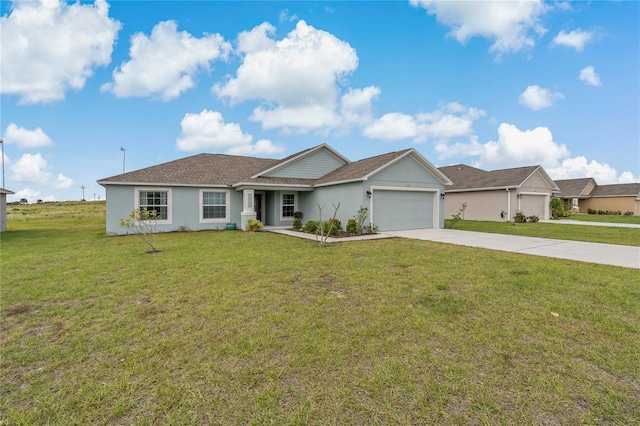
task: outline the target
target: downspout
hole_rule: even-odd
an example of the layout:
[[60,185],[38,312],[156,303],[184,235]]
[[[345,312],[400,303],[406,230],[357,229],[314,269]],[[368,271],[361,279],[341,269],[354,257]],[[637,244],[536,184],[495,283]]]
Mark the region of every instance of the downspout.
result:
[[506,188],[507,196],[507,222],[511,221],[510,220],[511,203],[510,200],[510,189],[508,188]]

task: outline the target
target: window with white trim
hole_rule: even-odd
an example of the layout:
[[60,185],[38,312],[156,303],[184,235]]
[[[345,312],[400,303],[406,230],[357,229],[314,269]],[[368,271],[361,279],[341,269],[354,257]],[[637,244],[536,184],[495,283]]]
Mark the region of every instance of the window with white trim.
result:
[[169,219],[169,190],[138,190],[138,204],[137,208],[141,211],[146,210],[150,212],[154,211],[158,220],[165,221]]
[[229,220],[229,191],[201,190],[200,193],[200,218],[202,222],[224,222]]
[[293,219],[296,206],[295,205],[295,193],[282,193],[281,200],[281,219]]

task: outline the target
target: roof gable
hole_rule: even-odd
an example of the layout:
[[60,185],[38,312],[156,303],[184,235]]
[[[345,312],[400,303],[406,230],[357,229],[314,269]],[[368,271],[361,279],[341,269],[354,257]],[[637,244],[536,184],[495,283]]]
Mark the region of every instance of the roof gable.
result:
[[572,197],[572,198],[583,197],[589,196],[592,191],[592,187],[596,186],[595,180],[590,177],[586,178],[570,179],[559,180],[555,180],[555,182],[558,187],[560,191],[560,196],[565,198]]
[[317,146],[292,155],[282,160],[275,165],[266,170],[262,171],[253,177],[276,177],[293,178],[316,179],[321,177],[349,163],[349,160],[336,151],[327,144],[322,144]]
[[479,190],[496,189],[520,187],[533,175],[538,172],[551,189],[557,189],[556,185],[543,168],[539,165],[487,171],[461,164],[439,168],[439,170],[451,180],[454,184],[446,191],[471,190]]
[[412,148],[404,150],[393,152],[363,159],[355,162],[351,162],[321,178],[316,182],[316,186],[325,186],[331,184],[361,180],[365,180],[390,166],[401,159],[410,156],[415,159],[418,163],[436,178],[441,184],[452,184],[437,168],[414,149]]

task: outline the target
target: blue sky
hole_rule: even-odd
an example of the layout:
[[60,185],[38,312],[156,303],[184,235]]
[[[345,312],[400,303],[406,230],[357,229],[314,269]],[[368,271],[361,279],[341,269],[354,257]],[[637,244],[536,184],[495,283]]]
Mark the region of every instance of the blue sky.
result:
[[462,163],[490,170],[540,163],[554,179],[592,176],[601,184],[640,181],[640,65],[639,3],[634,1],[610,2],[469,1],[247,2],[102,1],[74,3],[25,0],[1,3],[0,131],[5,151],[5,187],[17,193],[8,199],[79,200],[84,186],[85,199],[104,199],[104,191],[95,180],[122,173],[123,164],[129,171],[204,152],[280,158],[321,143],[327,143],[352,160],[413,147],[438,166]]

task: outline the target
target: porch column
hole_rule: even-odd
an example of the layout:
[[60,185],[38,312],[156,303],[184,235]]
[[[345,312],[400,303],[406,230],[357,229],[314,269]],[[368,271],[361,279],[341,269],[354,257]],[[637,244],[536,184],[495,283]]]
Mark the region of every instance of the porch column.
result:
[[256,219],[257,215],[254,208],[254,189],[244,189],[243,192],[243,209],[241,213],[241,229],[246,232],[247,228],[247,221],[252,218]]

